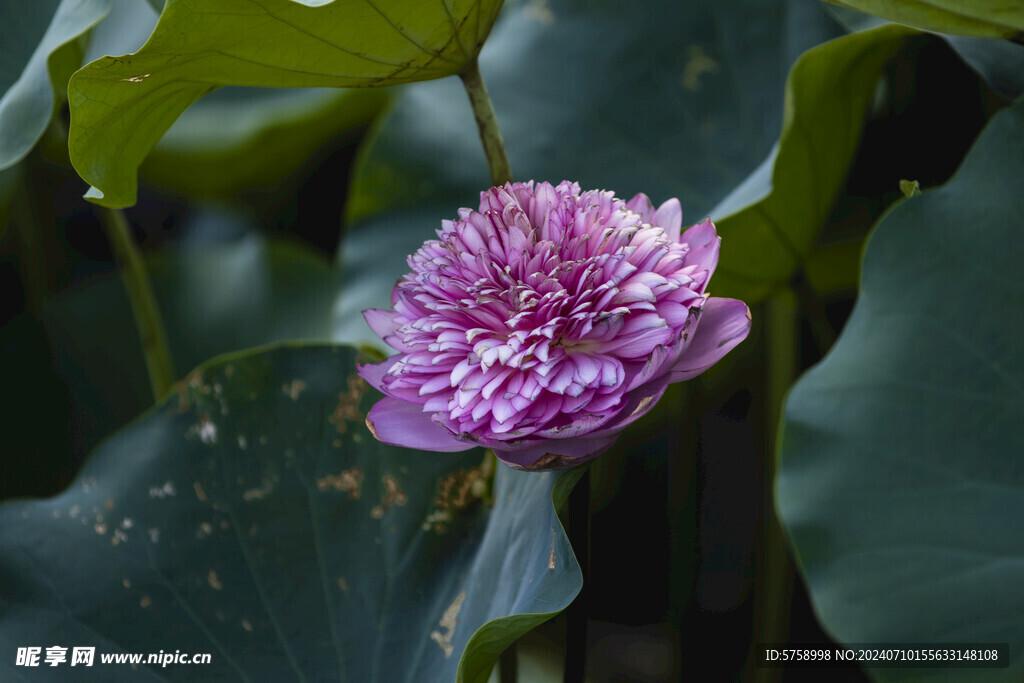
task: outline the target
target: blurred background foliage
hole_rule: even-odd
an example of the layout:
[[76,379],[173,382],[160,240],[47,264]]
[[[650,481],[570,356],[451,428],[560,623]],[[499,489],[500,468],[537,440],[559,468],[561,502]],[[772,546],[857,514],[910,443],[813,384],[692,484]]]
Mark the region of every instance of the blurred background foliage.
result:
[[[916,180],[925,193],[949,180],[988,121],[1022,92],[1024,48],[1011,42],[928,34],[802,0],[647,3],[642,10],[603,0],[509,0],[480,58],[517,179],[571,179],[627,197],[642,190],[657,202],[677,195],[690,223],[712,215],[725,239],[715,295],[740,296],[752,303],[754,326],[750,338],[710,373],[669,392],[655,410],[592,469],[589,665],[599,680],[662,681],[708,667],[721,680],[752,677],[751,647],[759,641],[827,642],[833,625],[820,625],[774,521],[775,438],[785,393],[796,377],[827,355],[855,305],[864,241],[878,218],[902,197],[900,180]],[[294,338],[379,345],[357,313],[383,304],[409,253],[487,185],[486,167],[466,101],[456,78],[383,89],[290,89],[225,87],[191,105],[139,166],[138,202],[125,211],[147,262],[180,374],[219,354]],[[157,13],[149,4],[130,0],[52,2],[3,6],[0,112],[14,111],[29,124],[0,143],[0,363],[6,383],[0,497],[49,496],[66,488],[96,445],[144,411],[152,402],[131,311],[94,208],[68,157],[67,79],[91,59],[137,51],[156,25]],[[525,637],[522,680],[557,667],[564,638],[564,616]],[[859,668],[830,672],[831,680],[865,680]],[[784,680],[817,680],[793,670],[773,673]]]

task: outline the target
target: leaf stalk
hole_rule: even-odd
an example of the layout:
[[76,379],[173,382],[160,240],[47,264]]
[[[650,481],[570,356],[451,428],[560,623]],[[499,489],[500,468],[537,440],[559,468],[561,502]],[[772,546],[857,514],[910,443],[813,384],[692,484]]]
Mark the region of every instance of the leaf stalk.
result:
[[492,103],[480,73],[477,59],[473,58],[459,75],[463,83],[471,104],[481,140],[488,163],[492,184],[497,187],[512,181],[512,174],[503,139]]
[[155,402],[159,401],[173,386],[176,376],[163,322],[145,265],[133,239],[128,221],[122,211],[98,206],[97,213],[119,266],[126,291],[132,308],[144,355]]

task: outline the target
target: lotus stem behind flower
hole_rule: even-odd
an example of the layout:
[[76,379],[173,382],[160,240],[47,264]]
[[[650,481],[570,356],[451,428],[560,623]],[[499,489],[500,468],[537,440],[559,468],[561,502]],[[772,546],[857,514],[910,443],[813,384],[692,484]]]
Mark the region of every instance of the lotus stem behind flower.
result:
[[583,191],[568,180],[556,185],[530,182],[492,188],[482,193],[479,211],[461,208],[455,221],[443,221],[437,239],[428,241],[408,260],[411,269],[392,290],[392,310],[365,310],[366,322],[398,353],[378,364],[360,366],[359,374],[386,395],[368,414],[367,423],[376,438],[390,444],[431,451],[458,451],[480,446],[492,449],[500,460],[516,469],[559,469],[585,462],[606,450],[622,430],[651,410],[669,383],[687,380],[708,369],[749,334],[750,311],[742,301],[708,296],[707,287],[716,266],[721,240],[709,218],[681,233],[681,204],[672,198],[656,209],[643,193],[625,203],[607,191]]

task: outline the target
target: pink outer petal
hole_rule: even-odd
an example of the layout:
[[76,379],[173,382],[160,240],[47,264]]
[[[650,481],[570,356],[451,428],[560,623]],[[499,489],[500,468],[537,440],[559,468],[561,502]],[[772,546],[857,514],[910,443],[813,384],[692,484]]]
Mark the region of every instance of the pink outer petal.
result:
[[[696,291],[703,293],[718,264],[721,238],[717,236],[716,228],[709,218],[685,231],[681,238],[681,242],[687,243],[691,250],[685,255],[684,262],[686,266],[696,266],[696,271],[693,275],[699,284]],[[698,274],[704,271],[703,278]]]
[[680,233],[682,221],[682,211],[680,203],[678,199],[672,198],[663,203],[656,211],[651,222],[655,226],[664,228],[670,239],[676,242],[680,241]]
[[377,364],[357,365],[357,373],[372,386],[385,395],[416,404],[424,403],[425,399],[420,398],[417,391],[413,389],[407,389],[395,391],[389,388],[383,381],[392,366],[404,354],[396,354]]
[[670,382],[669,376],[665,374],[630,392],[626,403],[611,420],[607,421],[603,426],[587,435],[590,438],[609,436],[614,436],[645,415],[657,404]]
[[403,343],[401,337],[396,334],[400,326],[394,320],[394,312],[380,309],[369,309],[363,311],[364,318],[371,330],[384,340],[391,347],[403,352],[409,352],[412,350]]
[[677,382],[687,380],[700,374],[712,366],[747,336],[751,325],[751,317],[749,309],[744,302],[738,300],[712,297],[708,299],[702,308],[693,340],[683,355],[670,371],[670,382]]
[[586,462],[600,455],[614,443],[615,435],[607,437],[541,441],[537,445],[514,451],[507,451],[495,447],[494,451],[497,458],[514,469],[534,471],[545,471],[566,469]]
[[[642,365],[638,363],[631,364],[627,369],[626,382],[626,391],[630,392],[656,378],[666,374],[685,353],[693,337],[693,332],[695,328],[696,318],[691,311],[690,317],[677,337],[675,343],[670,346],[657,346]],[[632,375],[633,368],[640,368]]]
[[651,200],[643,193],[638,193],[624,205],[627,209],[640,215],[644,222],[651,222],[654,216],[655,211]]
[[385,386],[383,380],[391,366],[395,363],[401,354],[396,354],[377,364],[365,364],[357,365],[357,373],[373,387],[383,393],[388,394]]
[[710,245],[717,237],[717,230],[710,218],[706,218],[705,220],[692,226],[682,233],[680,241],[689,245],[690,250]]
[[462,442],[455,439],[448,430],[432,421],[430,414],[422,412],[422,406],[386,396],[372,407],[366,419],[367,426],[376,439],[387,444],[429,451],[446,452],[463,451],[475,447],[475,444]]

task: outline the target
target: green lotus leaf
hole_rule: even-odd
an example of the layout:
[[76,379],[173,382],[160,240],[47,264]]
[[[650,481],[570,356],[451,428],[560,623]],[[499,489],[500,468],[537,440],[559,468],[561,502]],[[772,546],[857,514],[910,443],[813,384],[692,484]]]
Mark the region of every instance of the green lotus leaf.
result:
[[993,117],[953,178],[941,188],[905,199],[884,215],[870,237],[864,254],[860,296],[850,320],[829,355],[794,386],[785,408],[776,499],[821,622],[839,642],[1009,643],[1009,669],[872,669],[878,680],[925,680],[1008,681],[1024,677],[1024,535],[1018,522],[1024,514],[1024,473],[1019,458],[1024,449],[1024,319],[1018,309],[1023,292],[1018,256],[1024,249],[1020,229],[1024,199],[1018,188],[1024,150],[1024,100]]
[[112,0],[0,0],[0,46],[0,132],[0,171],[16,164],[33,148],[48,126],[56,105],[64,102],[67,83],[72,72],[80,66],[83,52],[80,38],[108,13]]
[[82,68],[72,78],[68,90],[71,107],[70,155],[77,172],[94,187],[86,197],[106,206],[121,207],[135,203],[137,170],[144,157],[182,112],[202,96],[224,85],[287,87],[358,87],[383,86],[441,77],[459,72],[480,50],[501,5],[501,0],[448,0],[436,3],[397,0],[380,5],[372,0],[334,0],[330,2],[287,0],[172,0],[167,3],[149,40],[135,54],[103,57]]
[[[28,672],[13,659],[17,647],[69,647],[66,663],[30,670],[32,680],[73,681],[78,675],[112,681],[171,680],[485,681],[498,654],[512,640],[566,606],[581,588],[581,573],[555,511],[579,475],[521,473],[499,466],[490,492],[480,449],[456,455],[418,452],[380,444],[367,431],[362,417],[378,397],[355,373],[356,351],[345,346],[284,346],[223,357],[192,372],[166,401],[103,443],[67,491],[51,499],[9,502],[0,507],[0,647],[12,655],[0,661],[0,678],[18,680]],[[104,655],[209,653],[210,664],[101,664]],[[94,668],[71,667],[71,647],[96,647]]]

